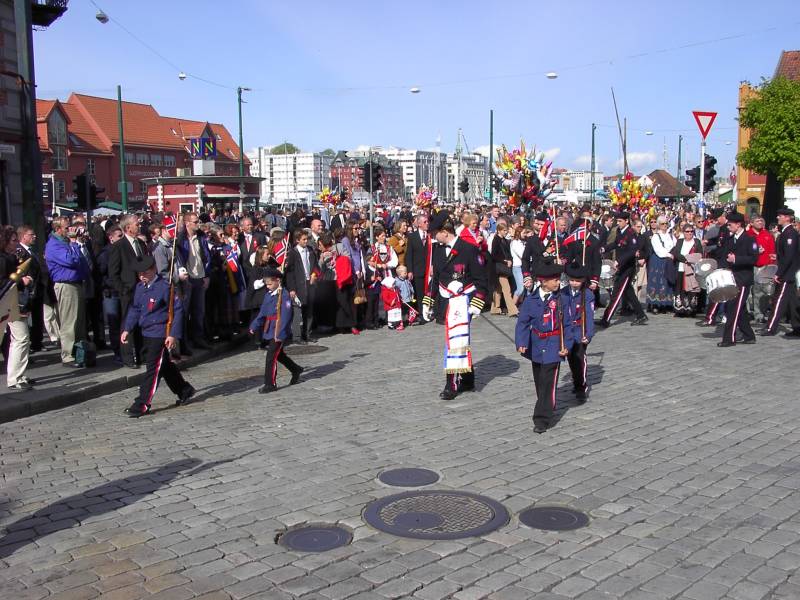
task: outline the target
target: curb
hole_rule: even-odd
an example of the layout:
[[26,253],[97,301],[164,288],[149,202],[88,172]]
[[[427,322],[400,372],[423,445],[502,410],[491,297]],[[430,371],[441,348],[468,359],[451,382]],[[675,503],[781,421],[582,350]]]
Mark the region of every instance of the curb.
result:
[[[4,423],[46,412],[63,408],[102,396],[119,392],[132,387],[138,387],[145,376],[143,372],[129,375],[124,375],[79,389],[66,392],[59,393],[57,388],[51,388],[52,396],[28,400],[21,399],[13,402],[8,401],[0,402],[0,423]],[[237,349],[250,339],[248,333],[240,333],[228,341],[216,345],[211,349],[198,352],[196,349],[193,355],[180,362],[177,366],[182,371],[202,363],[206,360]]]

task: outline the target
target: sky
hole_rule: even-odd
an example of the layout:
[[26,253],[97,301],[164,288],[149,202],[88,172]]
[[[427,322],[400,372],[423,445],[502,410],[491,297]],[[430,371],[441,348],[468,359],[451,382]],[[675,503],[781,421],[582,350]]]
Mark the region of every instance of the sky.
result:
[[[621,153],[611,89],[615,92],[620,118],[628,118],[628,164],[637,175],[665,165],[676,173],[678,136],[683,135],[682,170],[699,164],[700,136],[691,113],[694,109],[720,113],[708,138],[708,152],[719,159],[718,172],[726,175],[734,164],[737,138],[738,83],[772,76],[782,50],[800,50],[800,2],[796,0],[704,0],[614,0],[564,0],[552,3],[436,0],[371,1],[201,0],[71,0],[65,16],[34,36],[37,97],[66,99],[72,91],[111,98],[121,84],[125,100],[152,104],[161,115],[224,123],[235,137],[238,129],[236,86],[253,88],[243,96],[244,147],[271,146],[287,140],[307,151],[350,149],[366,145],[431,149],[440,137],[442,151],[453,152],[460,127],[470,150],[489,147],[489,109],[494,111],[494,144],[537,146],[560,168],[589,168],[592,123],[596,123],[597,168],[611,174],[620,171]],[[105,26],[95,19],[99,6],[111,19]]]

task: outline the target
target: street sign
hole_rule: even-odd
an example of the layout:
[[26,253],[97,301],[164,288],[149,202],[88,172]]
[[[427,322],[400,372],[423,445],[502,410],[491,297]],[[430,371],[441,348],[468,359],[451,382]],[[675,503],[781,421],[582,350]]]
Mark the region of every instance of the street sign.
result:
[[198,138],[190,138],[190,154],[192,158],[199,159],[206,159],[215,158],[217,154],[216,139],[209,137],[202,137]]
[[698,111],[693,111],[693,115],[696,121],[702,136],[703,140],[705,140],[716,118],[718,113],[714,112]]

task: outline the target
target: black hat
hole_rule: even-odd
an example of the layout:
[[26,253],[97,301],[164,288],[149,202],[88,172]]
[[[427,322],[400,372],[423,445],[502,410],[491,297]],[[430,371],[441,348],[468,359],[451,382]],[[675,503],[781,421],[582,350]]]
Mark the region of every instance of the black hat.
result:
[[544,221],[546,221],[545,222],[550,220],[550,215],[546,212],[542,211],[542,212],[537,213],[534,217],[535,220]]
[[716,219],[723,215],[724,211],[720,208],[715,208],[710,211],[710,214],[712,218]]
[[141,257],[137,257],[134,262],[130,266],[132,270],[137,273],[141,273],[147,271],[155,266],[155,262],[154,257],[147,255]]
[[789,208],[784,207],[777,210],[776,213],[778,215],[792,217],[796,216],[794,210]]
[[734,223],[740,223],[741,224],[745,222],[744,216],[737,212],[732,212],[727,214],[727,221]]
[[282,275],[281,271],[271,266],[265,266],[264,269],[262,278],[276,278],[281,279]]
[[547,279],[558,278],[563,271],[563,267],[559,263],[547,262],[536,267],[536,277],[539,279]]
[[630,217],[630,213],[626,211],[622,210],[614,212],[614,217],[617,219],[623,219],[628,220]]
[[589,274],[589,270],[587,266],[583,266],[576,262],[566,264],[565,272],[567,276],[571,279],[583,279],[588,278]]
[[450,228],[454,228],[454,224],[451,217],[450,213],[446,210],[440,210],[435,214],[431,217],[429,226],[432,231],[437,231],[442,229],[446,226],[449,226]]

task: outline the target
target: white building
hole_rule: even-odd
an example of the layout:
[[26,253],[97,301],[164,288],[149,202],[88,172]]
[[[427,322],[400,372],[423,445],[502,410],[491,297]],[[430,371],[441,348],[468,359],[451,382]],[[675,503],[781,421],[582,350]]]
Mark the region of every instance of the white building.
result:
[[[452,202],[459,202],[463,200],[470,202],[483,199],[486,183],[488,159],[480,154],[462,154],[459,161],[458,154],[449,154],[447,158],[447,169],[448,183],[445,195],[445,199]],[[467,193],[463,194],[459,191],[458,186],[465,178],[469,186]]]
[[590,192],[593,190],[599,190],[603,189],[604,183],[604,174],[599,171],[594,171],[594,185],[591,184],[593,174],[589,171],[581,171],[573,170],[564,172],[560,178],[565,192],[569,190],[583,192]]
[[414,198],[419,188],[423,185],[437,188],[441,195],[447,188],[447,159],[446,154],[440,152],[394,148],[373,148],[373,151],[399,163],[402,169],[403,181],[407,197]]
[[319,153],[271,154],[269,147],[259,147],[247,155],[251,162],[250,173],[253,176],[263,177],[260,198],[261,203],[301,201],[313,200],[323,188],[330,185],[330,168],[333,157]]

